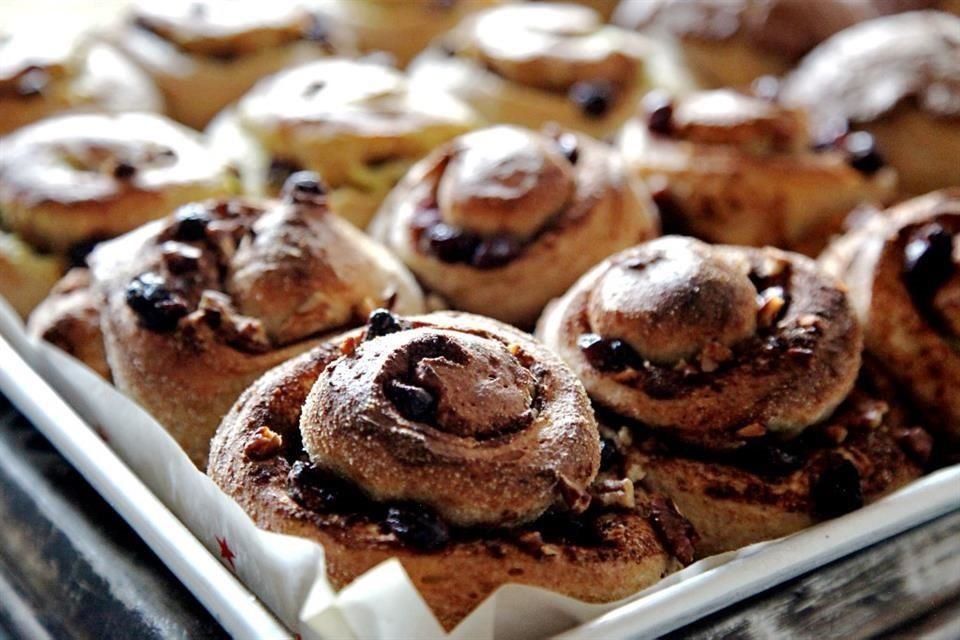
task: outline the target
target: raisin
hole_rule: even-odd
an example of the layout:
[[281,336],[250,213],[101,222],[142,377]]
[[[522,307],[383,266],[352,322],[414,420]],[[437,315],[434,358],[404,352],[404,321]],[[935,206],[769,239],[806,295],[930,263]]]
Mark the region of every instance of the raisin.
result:
[[761,474],[776,475],[784,475],[800,468],[804,462],[804,458],[796,446],[789,443],[779,443],[765,437],[747,439],[744,445],[737,450],[738,456],[742,466]]
[[432,422],[436,415],[437,402],[431,393],[424,388],[408,384],[396,379],[391,379],[385,385],[384,390],[387,397],[396,407],[404,418],[417,422]]
[[909,289],[914,298],[924,304],[928,304],[935,293],[951,276],[955,267],[953,260],[953,236],[937,223],[931,223],[918,230],[904,248],[904,271]]
[[556,144],[559,150],[570,163],[575,165],[579,158],[579,146],[577,136],[569,132],[564,132],[556,140]]
[[674,110],[672,98],[666,92],[660,91],[655,91],[646,95],[643,100],[643,105],[647,115],[647,127],[650,132],[661,135],[670,135],[673,131],[673,112]]
[[454,263],[467,262],[471,260],[476,250],[479,240],[475,235],[468,233],[449,225],[442,223],[438,223],[425,230],[421,240],[427,251],[443,262]]
[[584,545],[597,543],[596,531],[585,517],[575,518],[570,512],[551,509],[542,515],[533,525],[534,529],[540,532],[543,539],[550,542],[557,542],[565,544]]
[[210,213],[200,204],[191,204],[180,208],[176,214],[172,234],[173,239],[183,242],[192,242],[204,239],[207,226],[211,221]]
[[131,281],[126,290],[126,302],[134,312],[138,314],[143,325],[150,330],[160,332],[174,331],[180,319],[189,313],[186,302],[167,288],[160,276],[154,273],[145,273],[138,276]]
[[608,339],[595,334],[584,334],[579,337],[578,346],[591,365],[600,371],[621,371],[633,363],[637,359],[630,346],[618,339]]
[[371,313],[368,318],[365,340],[370,340],[374,338],[398,332],[404,328],[396,317],[389,310],[382,308],[378,308]]
[[623,454],[615,441],[610,438],[602,437],[600,443],[600,471],[606,471],[623,462]]
[[602,80],[582,81],[573,84],[569,91],[569,97],[586,116],[593,118],[601,118],[608,112],[612,105],[614,98],[614,88],[610,82]]
[[499,267],[507,264],[521,252],[521,246],[519,242],[507,236],[496,236],[482,240],[478,243],[471,259],[471,265],[479,269],[489,269]]
[[444,547],[450,540],[450,531],[448,525],[435,513],[427,507],[417,504],[392,506],[388,508],[383,524],[391,532],[402,542],[407,545],[423,551],[433,551]]
[[875,174],[886,165],[882,155],[877,151],[873,136],[867,132],[859,131],[847,135],[843,141],[843,147],[850,157],[848,161],[853,168],[868,176]]
[[33,97],[41,95],[47,88],[51,79],[47,72],[38,68],[33,68],[28,71],[21,77],[17,83],[16,90],[17,94],[22,97]]
[[358,489],[342,478],[309,462],[300,460],[293,464],[287,478],[287,492],[293,500],[302,506],[313,511],[322,512],[354,510],[364,503],[364,498]]
[[811,487],[811,497],[816,515],[826,518],[835,517],[848,513],[863,506],[864,500],[861,483],[861,477],[857,467],[844,457],[838,454],[833,454],[827,459],[826,464]]
[[87,258],[101,241],[107,238],[96,238],[72,245],[68,250],[67,255],[69,263],[73,267],[82,267],[87,266]]

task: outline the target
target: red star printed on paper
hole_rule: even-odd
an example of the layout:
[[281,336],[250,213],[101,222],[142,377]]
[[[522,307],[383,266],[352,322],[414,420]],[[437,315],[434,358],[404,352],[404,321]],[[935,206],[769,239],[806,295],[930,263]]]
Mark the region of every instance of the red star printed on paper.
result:
[[236,556],[227,543],[226,538],[215,537],[216,540],[219,546],[220,555],[229,565],[232,570],[236,571],[234,560]]

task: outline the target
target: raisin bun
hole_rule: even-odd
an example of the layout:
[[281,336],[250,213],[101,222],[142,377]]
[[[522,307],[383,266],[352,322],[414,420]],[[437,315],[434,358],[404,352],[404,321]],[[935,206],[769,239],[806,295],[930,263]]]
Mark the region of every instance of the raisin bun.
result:
[[503,0],[318,0],[314,4],[355,35],[358,48],[365,53],[388,53],[398,67],[403,68],[436,37],[453,27],[465,16],[472,12],[498,4]]
[[630,116],[640,96],[652,87],[689,88],[684,71],[675,66],[667,48],[637,34],[603,24],[597,14],[587,7],[570,4],[540,3],[508,4],[472,14],[411,63],[410,70],[413,82],[450,90],[473,106],[489,122],[514,124],[535,128],[550,120],[599,138],[611,134]]
[[960,166],[956,161],[960,148],[960,17],[942,12],[928,11],[901,14],[867,22],[839,33],[812,51],[786,80],[781,90],[781,97],[786,103],[809,108],[817,120],[830,130],[850,129],[869,132],[876,140],[890,165],[898,171],[902,193],[915,195],[960,184]]
[[133,111],[160,111],[164,108],[162,98],[150,78],[111,46],[94,41],[68,25],[57,24],[49,20],[41,23],[30,21],[19,25],[0,25],[0,136],[23,126],[57,113],[73,110],[114,112]]
[[931,446],[926,432],[915,427],[869,379],[859,381],[862,333],[840,282],[820,271],[810,258],[777,250],[705,244],[694,239],[669,236],[620,252],[589,272],[543,315],[536,333],[568,363],[584,382],[610,439],[611,455],[622,455],[642,469],[644,486],[670,496],[701,535],[697,553],[706,555],[794,532],[824,518],[852,510],[893,490],[919,475]]
[[245,387],[268,369],[314,346],[324,336],[364,322],[371,309],[385,305],[406,313],[423,311],[422,295],[413,277],[388,251],[328,211],[324,188],[314,174],[300,173],[291,177],[282,200],[237,198],[212,200],[186,205],[170,216],[101,245],[89,256],[93,289],[98,301],[108,364],[116,386],[147,409],[168,430],[200,468],[205,466],[209,442],[217,424]]
[[787,109],[766,98],[756,97],[728,89],[702,91],[676,98],[662,91],[648,93],[638,114],[625,125],[618,142],[629,171],[646,180],[659,206],[666,230],[695,236],[711,242],[758,246],[771,245],[817,254],[832,233],[839,230],[846,215],[861,202],[889,203],[895,195],[896,173],[884,165],[868,134],[859,133],[821,143],[811,136],[812,123],[803,109]]
[[333,211],[364,228],[384,198],[412,164],[445,141],[478,125],[474,112],[457,99],[435,88],[413,87],[401,72],[372,60],[320,60],[287,70],[262,81],[231,110],[215,120],[208,132],[214,148],[240,166],[247,192],[275,195],[288,175],[301,169],[320,173],[331,189],[329,196]]
[[194,128],[203,128],[215,114],[245,93],[261,78],[296,63],[334,55],[351,55],[354,49],[352,36],[323,13],[305,8],[310,4],[295,0],[276,0],[272,2],[251,0],[135,0],[116,38],[120,46],[153,77],[165,97],[170,114],[176,119]]
[[866,353],[897,381],[898,391],[906,394],[921,412],[932,429],[953,447],[960,443],[960,391],[954,382],[960,378],[960,224],[960,190],[952,189],[933,193],[904,202],[886,211],[865,212],[851,220],[851,227],[845,235],[835,240],[819,260],[823,268],[843,279],[849,287],[851,301],[864,327]]
[[779,76],[789,71],[804,54],[835,33],[857,23],[891,13],[928,8],[937,4],[936,0],[622,0],[612,19],[615,24],[653,35],[658,34],[676,42],[688,67],[699,85],[705,88],[747,87],[756,79],[767,75]]
[[403,318],[378,309],[363,329],[352,331],[270,371],[245,392],[222,423],[212,443],[208,475],[264,529],[309,538],[324,546],[327,575],[337,589],[385,560],[396,557],[447,631],[497,588],[509,582],[537,586],[590,602],[610,602],[637,592],[692,558],[692,530],[669,501],[636,488],[621,466],[601,468],[600,439],[586,393],[569,368],[529,335],[491,319],[449,312]]
[[628,176],[616,151],[586,135],[550,125],[539,131],[501,125],[472,132],[449,142],[412,168],[384,204],[371,226],[371,233],[393,250],[411,269],[425,286],[447,300],[452,307],[531,327],[544,305],[552,298],[564,292],[582,273],[610,254],[656,234],[658,226],[655,210],[640,180]]
[[187,202],[232,192],[237,186],[233,174],[203,144],[198,134],[159,115],[133,113],[125,114],[69,114],[54,116],[27,126],[0,140],[0,226],[16,238],[0,244],[0,294],[17,300],[21,313],[26,313],[49,288],[51,275],[60,276],[68,263],[82,264],[85,255],[97,241],[124,233],[148,221],[168,214],[176,207]]

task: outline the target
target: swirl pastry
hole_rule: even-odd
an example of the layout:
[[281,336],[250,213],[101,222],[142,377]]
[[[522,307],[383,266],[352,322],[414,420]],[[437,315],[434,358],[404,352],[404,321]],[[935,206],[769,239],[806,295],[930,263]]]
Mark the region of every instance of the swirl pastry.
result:
[[12,28],[8,24],[0,27],[0,136],[56,113],[71,110],[83,110],[112,112],[135,111],[162,111],[163,102],[156,88],[146,75],[109,45],[93,42],[70,27],[56,25],[48,21],[41,24],[28,23]]
[[321,12],[305,9],[305,3],[295,0],[280,0],[267,3],[255,0],[137,0],[131,8],[126,22],[118,36],[119,45],[151,75],[165,96],[169,111],[176,119],[195,128],[202,128],[217,112],[243,95],[261,78],[294,64],[322,57],[351,54],[354,50],[352,36]]
[[[156,114],[66,114],[46,119],[23,128],[0,141],[0,225],[17,238],[0,244],[0,295],[20,299],[20,312],[25,314],[43,296],[68,262],[80,262],[95,242],[124,233],[148,221],[168,214],[177,206],[198,199],[229,193],[236,187],[228,167],[207,150],[193,132]],[[32,291],[18,289],[24,281]]]
[[690,560],[692,531],[667,500],[645,496],[619,468],[602,467],[597,426],[582,386],[564,364],[527,334],[487,318],[447,312],[403,319],[378,309],[365,327],[273,369],[246,391],[222,423],[212,443],[208,474],[265,529],[312,538],[324,546],[328,577],[337,589],[387,558],[397,557],[444,627],[450,629],[496,588],[509,582],[539,586],[592,602],[614,601],[642,589],[677,567],[676,556]]
[[693,235],[708,241],[755,246],[773,245],[817,253],[848,212],[864,201],[889,202],[894,195],[896,178],[861,132],[823,145],[814,144],[805,111],[783,108],[769,101],[728,90],[702,91],[675,99],[662,92],[649,93],[638,116],[625,125],[618,142],[629,170],[648,181],[668,230]]
[[936,0],[621,0],[612,19],[615,24],[644,32],[665,34],[678,42],[685,62],[700,86],[706,88],[745,87],[761,76],[779,76],[789,71],[804,54],[835,33],[855,24],[887,14],[931,7]]
[[458,100],[434,89],[411,87],[401,72],[371,61],[323,60],[291,69],[264,80],[238,103],[237,108],[214,121],[209,133],[213,146],[240,165],[248,192],[254,193],[277,193],[287,175],[304,169],[320,173],[331,189],[330,198],[333,211],[364,228],[386,195],[411,165],[441,143],[478,125],[472,111]]
[[95,294],[102,301],[101,322],[108,362],[116,386],[147,409],[173,435],[199,467],[204,467],[210,439],[217,425],[241,392],[264,371],[314,346],[323,335],[362,323],[372,307],[388,306],[407,313],[422,311],[422,296],[412,276],[386,250],[328,211],[324,190],[313,174],[300,173],[291,177],[283,200],[220,199],[186,205],[171,216],[101,245],[89,257]]
[[885,17],[850,28],[829,39],[810,53],[784,83],[780,96],[785,103],[809,108],[817,120],[830,129],[845,125],[855,130],[869,132],[876,140],[890,165],[898,171],[901,191],[915,195],[960,184],[960,166],[956,161],[960,148],[960,17],[940,12],[926,11]]
[[585,135],[550,127],[540,133],[504,124],[466,134],[446,144],[413,168],[387,199],[371,226],[371,233],[395,251],[426,287],[446,298],[456,308],[487,315],[518,325],[532,325],[544,305],[569,287],[585,271],[611,253],[657,234],[656,212],[640,181],[627,177],[615,152]]
[[960,393],[955,384],[960,378],[960,257],[960,190],[952,189],[933,193],[910,200],[881,213],[867,214],[855,219],[855,226],[832,244],[820,259],[821,265],[847,282],[851,301],[864,327],[866,353],[880,364],[909,396],[931,426],[952,443],[960,442]]
[[404,67],[437,36],[452,28],[468,13],[497,4],[499,0],[371,0],[319,0],[316,4],[335,20],[341,23],[355,35],[359,49],[364,52],[385,52],[390,54],[398,67]]
[[592,270],[544,314],[536,333],[580,375],[612,440],[609,447],[643,469],[645,486],[670,496],[702,537],[697,553],[705,555],[794,532],[824,517],[847,512],[896,488],[919,475],[930,445],[926,432],[907,423],[865,383],[857,384],[862,334],[842,288],[805,257],[777,250],[707,245],[693,239],[670,236],[623,251]]
[[688,85],[684,71],[675,67],[667,49],[640,35],[603,24],[596,13],[588,8],[570,4],[532,3],[503,5],[471,15],[410,64],[412,82],[446,89],[461,97],[491,123],[509,123],[536,128],[549,120],[600,138],[612,133],[630,116],[640,96],[655,85],[680,90]]

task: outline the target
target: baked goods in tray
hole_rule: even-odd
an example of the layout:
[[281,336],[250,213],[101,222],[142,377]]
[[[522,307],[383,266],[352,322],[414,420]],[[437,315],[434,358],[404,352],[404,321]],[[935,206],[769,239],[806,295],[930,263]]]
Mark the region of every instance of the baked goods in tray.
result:
[[422,296],[414,279],[395,258],[356,229],[329,212],[323,187],[313,174],[292,175],[283,200],[221,199],[186,205],[172,215],[98,247],[89,258],[95,292],[102,302],[101,324],[109,367],[117,387],[147,409],[174,437],[198,466],[204,467],[210,439],[221,418],[244,389],[264,371],[314,346],[323,335],[362,323],[372,308],[386,305],[405,313],[422,311]]
[[671,497],[700,534],[699,555],[706,555],[794,532],[822,518],[842,514],[884,495],[920,475],[930,448],[929,437],[866,377],[859,383],[861,331],[840,283],[818,270],[813,260],[783,251],[705,244],[689,238],[670,236],[623,251],[589,272],[568,293],[545,312],[536,333],[577,372],[596,405],[600,422],[608,428],[611,449],[644,469],[644,485]]
[[869,132],[877,141],[886,159],[899,172],[900,188],[904,193],[916,195],[960,184],[960,166],[956,161],[960,148],[960,17],[934,10],[890,16],[861,24],[839,33],[812,51],[786,80],[781,90],[781,98],[789,104],[803,106],[815,113],[815,121],[836,132],[847,125],[853,130]]
[[632,113],[640,96],[652,87],[662,86],[677,90],[689,87],[683,70],[676,67],[668,49],[643,36],[603,24],[595,12],[586,7],[571,4],[541,3],[506,4],[470,15],[410,64],[411,81],[449,90],[469,103],[490,123],[509,123],[535,128],[551,121],[601,138],[614,132]]
[[0,26],[0,136],[53,114],[69,110],[118,112],[129,111],[162,111],[163,100],[149,77],[109,45],[96,42],[70,26],[47,22]]
[[811,135],[816,125],[802,109],[787,109],[772,101],[723,88],[675,97],[658,90],[647,95],[637,113],[624,127],[618,142],[628,169],[647,181],[660,208],[665,230],[692,235],[711,242],[758,246],[771,245],[818,254],[832,233],[839,230],[846,215],[861,202],[889,203],[895,195],[896,173],[884,165],[880,152],[872,147],[869,134],[858,133],[821,143]]
[[246,92],[261,78],[296,63],[334,55],[351,55],[354,50],[352,35],[321,12],[307,9],[308,3],[297,0],[274,0],[268,3],[257,0],[138,0],[130,7],[126,21],[117,35],[118,44],[141,66],[148,71],[164,94],[170,114],[178,120],[195,128],[202,128],[218,112]]
[[436,37],[456,25],[458,21],[470,13],[497,4],[500,0],[317,0],[316,5],[351,32],[355,36],[358,48],[365,53],[385,52],[391,55],[396,66],[403,68]]
[[692,553],[690,527],[667,500],[636,491],[620,465],[603,465],[596,423],[584,389],[564,363],[527,334],[488,318],[448,312],[403,319],[378,309],[363,329],[353,331],[269,372],[246,391],[222,423],[212,443],[208,473],[264,529],[307,537],[324,545],[328,577],[338,589],[382,561],[396,556],[445,629],[450,629],[496,588],[509,582],[539,586],[592,602],[611,601],[634,593],[678,567],[675,555],[689,561]]
[[905,393],[922,413],[928,425],[954,447],[960,442],[960,391],[955,384],[960,378],[960,353],[957,348],[960,334],[960,268],[958,264],[958,237],[960,233],[960,190],[953,189],[933,193],[904,202],[886,211],[865,212],[851,220],[852,229],[835,241],[819,259],[822,266],[846,282],[852,304],[864,327],[866,354],[896,381],[895,392]]
[[803,55],[833,34],[852,25],[890,13],[929,8],[937,4],[934,0],[622,0],[611,20],[617,25],[650,33],[661,33],[676,40],[683,54],[684,61],[700,86],[707,88],[734,87],[746,88],[753,80],[767,75],[778,76],[788,72]]
[[474,113],[465,104],[435,88],[411,86],[401,72],[373,61],[335,60],[318,61],[290,69],[262,81],[231,110],[216,120],[208,131],[214,147],[241,167],[246,188],[250,193],[276,193],[290,173],[304,169],[319,172],[330,187],[330,200],[333,211],[364,228],[385,196],[413,163],[445,141],[478,125]]
[[544,305],[571,285],[584,271],[610,254],[657,234],[657,217],[642,182],[628,176],[614,150],[586,135],[550,126],[539,132],[506,125],[474,131],[450,142],[416,165],[389,196],[371,226],[371,233],[393,250],[414,272],[426,288],[445,298],[455,308],[487,315],[516,324],[531,326]]
[[0,294],[12,300],[25,316],[70,262],[79,263],[95,242],[117,235],[168,213],[185,202],[231,192],[237,185],[227,166],[212,155],[193,132],[157,114],[61,114],[23,128],[0,140],[0,226],[13,237],[0,243]]

